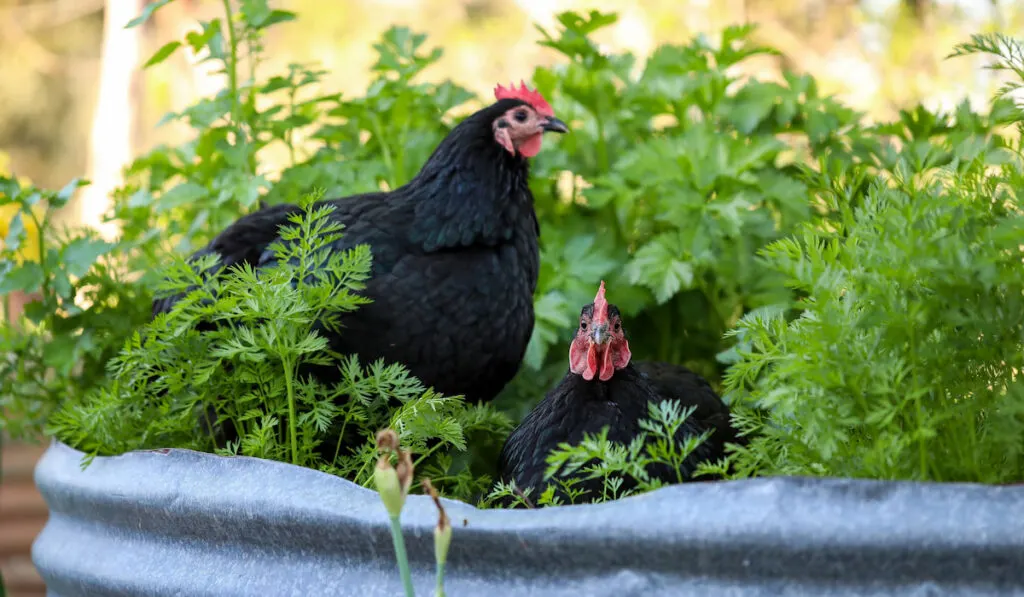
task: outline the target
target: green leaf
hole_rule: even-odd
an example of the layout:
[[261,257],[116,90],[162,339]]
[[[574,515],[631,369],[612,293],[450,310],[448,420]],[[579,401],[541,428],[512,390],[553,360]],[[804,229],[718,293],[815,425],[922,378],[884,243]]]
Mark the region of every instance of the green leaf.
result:
[[143,66],[144,69],[161,63],[169,57],[182,45],[180,41],[173,41],[167,43],[157,50]]
[[88,272],[99,257],[108,253],[116,245],[102,240],[86,238],[77,238],[66,245],[62,250],[61,259],[69,275],[77,277],[83,276]]
[[22,211],[18,211],[12,219],[8,227],[8,232],[4,242],[4,250],[11,253],[17,252],[21,244],[25,230]]
[[126,206],[135,208],[148,206],[152,204],[154,199],[152,195],[143,189],[139,189],[131,195],[129,200]]
[[90,184],[89,181],[77,178],[75,178],[66,184],[56,195],[50,202],[52,207],[57,208],[63,207],[73,196],[76,190],[81,187]]
[[265,94],[269,94],[282,89],[287,89],[292,87],[292,82],[289,78],[282,76],[273,76],[268,81],[261,89],[261,92]]
[[[189,31],[185,37],[186,41],[193,52],[197,53],[206,48],[213,38],[221,35],[220,19],[214,19],[211,21],[202,23],[202,32]],[[215,53],[211,55],[215,58],[218,57]],[[210,47],[211,51],[215,48]]]
[[662,235],[656,240],[641,247],[627,267],[626,271],[631,283],[640,283],[652,290],[658,303],[663,304],[682,289],[691,287],[694,280],[694,270],[691,264],[678,258],[680,254],[678,239],[667,235]]
[[56,270],[52,272],[52,279],[51,286],[55,294],[59,297],[70,300],[74,300],[74,288],[68,275],[68,271]]
[[45,276],[42,268],[37,262],[25,262],[16,266],[4,273],[0,274],[0,295],[5,295],[15,291],[19,291],[30,293],[37,291],[45,281]]
[[77,348],[77,343],[75,338],[66,336],[59,336],[47,343],[43,351],[43,361],[47,366],[55,369],[57,374],[63,375],[67,375],[76,364]]
[[608,273],[620,262],[610,257],[604,247],[596,244],[597,237],[589,235],[580,235],[572,238],[563,248],[563,258],[572,270],[574,275],[582,280],[595,282]]
[[610,26],[618,21],[618,15],[615,13],[604,13],[598,10],[592,10],[585,16],[581,15],[575,12],[567,11],[557,14],[556,17],[561,24],[568,30],[581,36],[588,36],[601,29]]
[[258,28],[261,30],[279,23],[296,20],[296,14],[290,11],[275,9],[270,12],[270,14],[259,23]]
[[166,211],[192,203],[196,202],[204,197],[208,196],[208,190],[204,187],[198,184],[190,182],[186,182],[178,185],[163,194],[158,201],[158,211]]
[[41,193],[35,190],[33,190],[22,195],[21,196],[21,202],[24,207],[32,207],[36,205],[42,201],[43,197]]
[[775,105],[777,99],[778,86],[754,82],[746,84],[737,94],[729,116],[739,132],[746,134],[751,134],[767,116]]
[[150,0],[145,6],[140,16],[137,17],[129,21],[123,28],[128,29],[135,27],[144,23],[158,10],[172,1],[173,0]]

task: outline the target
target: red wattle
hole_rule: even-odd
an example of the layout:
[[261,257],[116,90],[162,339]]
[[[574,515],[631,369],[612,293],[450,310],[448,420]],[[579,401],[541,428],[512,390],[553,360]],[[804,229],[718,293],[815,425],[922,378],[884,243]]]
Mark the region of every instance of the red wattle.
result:
[[587,363],[586,368],[583,373],[583,378],[588,381],[592,380],[597,370],[597,348],[592,344],[588,347],[587,354]]
[[628,343],[624,338],[612,344],[614,350],[610,349],[609,351],[614,353],[613,365],[615,369],[621,369],[627,366],[631,358],[631,352]]
[[537,155],[541,151],[542,137],[542,133],[538,133],[529,137],[519,145],[519,152],[526,157],[531,158]]
[[615,369],[612,358],[612,351],[610,346],[605,348],[602,355],[599,377],[600,381],[608,381],[613,376]]

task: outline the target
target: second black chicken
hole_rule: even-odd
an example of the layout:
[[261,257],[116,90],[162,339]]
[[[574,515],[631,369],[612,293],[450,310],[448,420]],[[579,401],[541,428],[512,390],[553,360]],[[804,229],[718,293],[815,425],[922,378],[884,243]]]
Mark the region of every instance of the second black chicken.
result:
[[[605,289],[603,281],[594,302],[583,307],[569,354],[569,372],[524,419],[508,438],[500,455],[499,476],[503,482],[514,482],[519,490],[538,496],[552,480],[545,480],[546,457],[563,442],[577,446],[586,434],[597,434],[607,425],[609,441],[627,445],[642,432],[639,421],[648,417],[648,404],[675,399],[683,407],[695,407],[695,411],[678,430],[676,440],[680,442],[709,430],[711,435],[691,453],[682,466],[683,477],[689,481],[699,462],[717,460],[725,456],[725,443],[743,443],[731,423],[729,409],[705,380],[685,367],[657,362],[633,362],[618,308],[605,300]],[[586,491],[584,498],[601,495],[603,479],[586,479],[582,472],[567,476],[580,480],[574,488]],[[679,481],[676,472],[663,465],[649,467],[647,473],[668,483]],[[635,480],[624,479],[620,490],[635,488]],[[555,494],[565,498],[564,490],[558,489]]]

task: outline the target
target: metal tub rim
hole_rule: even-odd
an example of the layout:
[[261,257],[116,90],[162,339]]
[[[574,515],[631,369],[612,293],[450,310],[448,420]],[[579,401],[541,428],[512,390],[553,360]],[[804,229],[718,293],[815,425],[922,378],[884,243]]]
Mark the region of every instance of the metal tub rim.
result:
[[[443,500],[455,528],[446,576],[449,596],[490,593],[534,595],[711,594],[750,595],[883,595],[935,590],[965,594],[1024,594],[1024,488],[961,483],[949,484],[779,477],[678,485],[604,504],[563,506],[533,510],[481,510],[455,500]],[[400,595],[387,517],[376,492],[332,475],[284,463],[248,457],[224,457],[188,450],[141,451],[97,459],[82,472],[80,452],[54,440],[36,468],[36,481],[52,515],[33,547],[33,559],[53,596],[100,595]],[[401,515],[414,578],[421,593],[433,585],[433,530],[438,513],[428,496],[412,495]]]

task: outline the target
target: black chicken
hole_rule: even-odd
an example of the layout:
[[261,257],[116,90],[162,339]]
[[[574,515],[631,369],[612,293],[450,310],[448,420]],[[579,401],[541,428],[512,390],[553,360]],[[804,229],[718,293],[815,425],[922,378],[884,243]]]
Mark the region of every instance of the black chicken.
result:
[[[534,326],[533,298],[539,267],[538,242],[539,228],[528,183],[528,159],[540,152],[543,133],[569,131],[540,94],[524,85],[494,88],[497,102],[469,116],[451,131],[412,180],[393,191],[363,194],[328,201],[336,208],[330,217],[344,223],[343,237],[330,248],[341,252],[362,243],[370,245],[373,255],[371,278],[362,294],[374,301],[342,317],[343,335],[327,334],[332,349],[342,354],[358,354],[364,363],[376,359],[401,363],[427,385],[449,395],[464,394],[469,401],[491,401],[518,370]],[[245,262],[258,268],[276,260],[268,245],[278,238],[278,229],[298,207],[278,204],[241,217],[192,257],[218,253],[222,267]],[[153,316],[170,309],[181,295],[153,302]],[[332,381],[338,370],[319,367],[314,373],[325,382]]]
[[[717,461],[725,455],[724,444],[742,442],[731,424],[729,410],[705,380],[685,367],[657,362],[631,363],[631,354],[617,306],[606,302],[603,281],[593,302],[582,308],[578,327],[570,348],[569,372],[524,419],[508,438],[500,455],[499,476],[506,483],[513,482],[520,491],[532,489],[531,495],[537,497],[552,480],[545,480],[546,456],[561,443],[578,444],[585,433],[596,434],[607,425],[609,441],[628,445],[641,431],[638,421],[648,417],[648,404],[675,399],[684,407],[697,407],[677,434],[678,441],[711,429],[712,435],[685,460],[682,473],[688,479],[701,461]],[[578,475],[580,482],[574,487],[588,492],[584,498],[602,494],[601,479],[584,479]],[[647,471],[649,475],[667,482],[678,482],[675,472],[659,465]],[[622,490],[635,487],[631,479],[624,479]],[[560,488],[555,494],[566,497]]]

